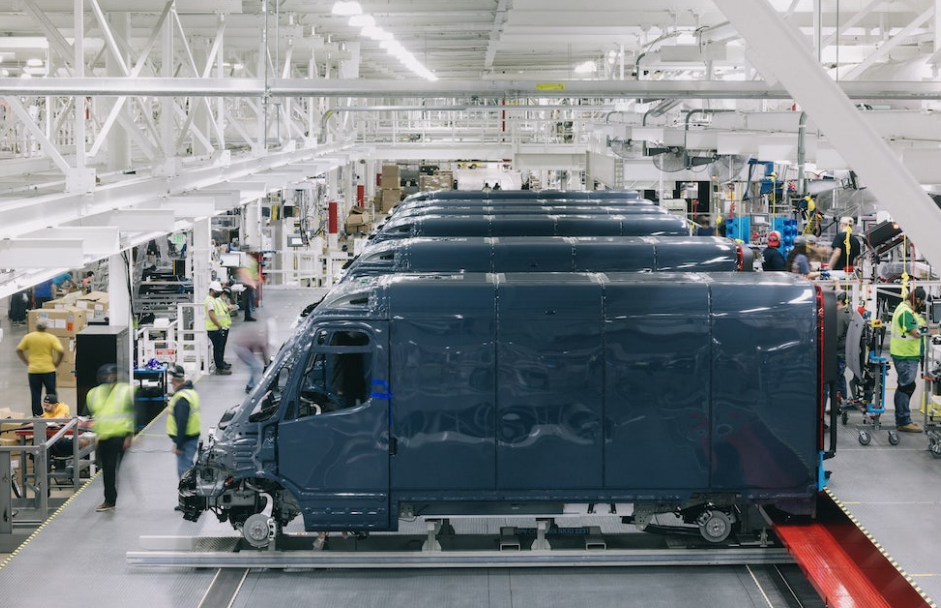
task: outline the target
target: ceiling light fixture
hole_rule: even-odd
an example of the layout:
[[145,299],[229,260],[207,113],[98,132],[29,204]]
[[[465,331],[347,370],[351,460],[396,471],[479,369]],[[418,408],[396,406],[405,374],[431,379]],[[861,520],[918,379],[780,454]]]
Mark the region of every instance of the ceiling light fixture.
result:
[[597,72],[597,64],[593,61],[587,61],[581,64],[580,64],[574,68],[575,73],[580,74],[586,74],[593,73]]
[[341,0],[334,3],[331,11],[333,15],[347,16],[358,15],[362,13],[362,9],[359,3],[355,1],[345,1]]
[[358,27],[362,28],[371,26],[375,26],[375,19],[370,15],[356,14],[358,15],[351,16],[347,24],[351,27]]

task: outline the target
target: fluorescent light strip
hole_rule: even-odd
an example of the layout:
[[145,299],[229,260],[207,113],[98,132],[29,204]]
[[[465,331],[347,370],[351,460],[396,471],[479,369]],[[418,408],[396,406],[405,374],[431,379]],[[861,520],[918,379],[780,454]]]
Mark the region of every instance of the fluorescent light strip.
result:
[[439,79],[398,42],[391,33],[384,30],[376,25],[374,17],[362,13],[362,9],[358,2],[337,1],[332,8],[331,14],[350,17],[348,23],[350,27],[361,27],[360,36],[379,42],[380,48],[384,49],[391,55],[397,59],[407,68],[417,75],[430,81],[435,81]]

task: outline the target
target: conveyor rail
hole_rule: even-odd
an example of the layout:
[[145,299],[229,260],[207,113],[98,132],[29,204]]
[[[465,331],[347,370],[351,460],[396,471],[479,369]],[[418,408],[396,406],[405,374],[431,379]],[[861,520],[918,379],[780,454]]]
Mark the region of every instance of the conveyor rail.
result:
[[646,549],[567,549],[507,551],[490,550],[440,551],[397,551],[235,550],[237,538],[231,538],[233,549],[201,551],[193,548],[202,544],[220,544],[212,539],[198,539],[186,537],[141,537],[141,546],[148,550],[126,552],[126,563],[131,566],[147,567],[236,568],[278,568],[282,569],[335,568],[347,569],[392,568],[585,567],[732,565],[762,565],[793,564],[793,558],[782,547],[730,547]]

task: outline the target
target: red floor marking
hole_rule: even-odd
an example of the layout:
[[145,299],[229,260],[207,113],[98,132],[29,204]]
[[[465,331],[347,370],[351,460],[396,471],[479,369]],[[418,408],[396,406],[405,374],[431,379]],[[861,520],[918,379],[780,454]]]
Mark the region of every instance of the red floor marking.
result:
[[821,493],[817,519],[813,523],[799,524],[777,524],[774,529],[829,608],[915,608],[932,606],[860,529],[832,501],[828,495]]

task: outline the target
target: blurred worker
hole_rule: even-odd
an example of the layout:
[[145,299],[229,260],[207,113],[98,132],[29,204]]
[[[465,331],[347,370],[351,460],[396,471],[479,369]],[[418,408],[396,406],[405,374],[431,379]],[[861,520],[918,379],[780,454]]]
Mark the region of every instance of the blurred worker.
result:
[[204,302],[207,334],[213,346],[213,353],[216,375],[231,375],[230,365],[224,361],[224,355],[228,330],[231,325],[231,321],[228,304],[222,299],[223,289],[220,281],[212,281],[209,286],[209,293]]
[[87,271],[82,281],[82,289],[86,294],[92,292],[92,285],[94,278],[94,271]]
[[36,285],[33,289],[33,308],[38,309],[43,308],[43,304],[53,299],[53,289],[51,280],[47,280]]
[[855,262],[861,251],[861,245],[859,239],[852,234],[853,218],[849,217],[844,217],[840,219],[839,232],[834,239],[832,243],[832,253],[828,263],[831,270],[843,270],[855,266]]
[[781,243],[778,231],[771,231],[767,238],[767,246],[762,254],[762,269],[765,271],[787,271],[787,265],[786,260],[779,248]]
[[490,186],[489,182],[484,182],[484,185],[482,189],[483,192],[491,192],[492,190],[491,186]]
[[700,226],[696,229],[695,236],[715,236],[716,234],[715,228],[710,225],[710,219],[706,216],[701,216],[699,222]]
[[175,364],[168,371],[173,389],[173,394],[168,405],[167,428],[167,433],[174,443],[173,453],[177,456],[177,465],[178,477],[182,478],[186,470],[193,466],[197,450],[201,426],[200,404],[198,395],[193,386],[192,382],[186,379],[184,367]]
[[236,272],[237,279],[244,287],[242,298],[245,312],[244,321],[251,322],[257,321],[254,316],[257,294],[257,288],[259,279],[258,268],[258,262],[251,254],[245,254],[246,261],[245,265],[238,268]]
[[43,386],[47,394],[56,394],[56,369],[64,357],[64,349],[57,336],[52,335],[47,332],[47,321],[41,318],[36,322],[35,330],[26,334],[22,339],[17,347],[16,351],[19,358],[28,368],[28,379],[31,396],[31,409],[33,417],[40,417],[43,412],[41,401]]
[[68,293],[76,287],[71,275],[68,273],[62,273],[52,279],[52,284],[53,298]]
[[107,364],[99,368],[97,376],[99,384],[88,392],[86,404],[94,419],[93,427],[98,443],[97,451],[104,477],[104,502],[94,509],[99,512],[115,510],[117,496],[117,474],[123,454],[130,446],[132,441],[134,418],[133,388],[128,384],[117,382],[117,365]]
[[892,317],[890,352],[898,377],[894,400],[896,425],[898,430],[904,432],[921,433],[923,429],[912,421],[910,409],[910,399],[916,388],[917,373],[923,350],[923,337],[927,328],[925,320],[919,313],[926,301],[926,291],[921,287],[915,287],[896,308]]
[[[268,323],[266,322],[250,328],[242,328],[235,338],[236,351],[238,358],[250,368],[250,378],[245,387],[245,393],[249,392],[254,388],[269,360],[269,332]],[[260,355],[260,359],[255,355]]]
[[812,279],[818,277],[820,273],[812,270],[810,264],[810,257],[815,254],[814,245],[817,239],[812,235],[799,235],[794,241],[794,246],[788,255],[786,262],[786,266],[789,271],[799,274],[807,278]]
[[[851,311],[847,304],[847,293],[844,291],[839,291],[836,295],[837,304],[836,325],[836,346],[837,354],[838,372],[835,382],[835,388],[839,394],[841,399],[847,399],[847,390],[845,377],[846,363],[846,339],[851,319]],[[827,386],[826,394],[828,398],[831,392],[830,382]],[[831,403],[828,407],[833,407]]]

